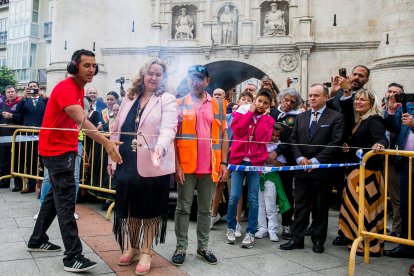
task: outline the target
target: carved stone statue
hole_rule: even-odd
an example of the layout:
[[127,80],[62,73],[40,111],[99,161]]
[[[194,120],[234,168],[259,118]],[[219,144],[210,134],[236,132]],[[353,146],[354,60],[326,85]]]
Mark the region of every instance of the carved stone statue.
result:
[[236,26],[237,21],[236,17],[232,11],[231,10],[229,5],[226,5],[223,12],[220,17],[221,37],[221,44],[226,45],[231,44],[235,44]]
[[187,14],[187,10],[186,8],[182,8],[181,10],[181,14],[177,19],[175,23],[176,31],[175,35],[175,39],[192,39],[193,37],[194,22],[191,16]]
[[270,36],[285,35],[286,33],[285,12],[277,9],[277,3],[272,3],[271,5],[270,3],[271,11],[267,12],[264,19],[264,28],[263,32],[265,36]]

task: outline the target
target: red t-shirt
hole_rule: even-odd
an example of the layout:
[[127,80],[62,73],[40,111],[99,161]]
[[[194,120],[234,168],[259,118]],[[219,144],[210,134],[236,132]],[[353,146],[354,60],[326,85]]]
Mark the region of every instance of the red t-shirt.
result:
[[[65,113],[64,108],[65,108],[71,105],[79,105],[84,106],[84,89],[79,87],[71,76],[58,83],[53,90],[49,98],[42,125],[42,128],[61,128],[78,130],[76,122]],[[62,130],[45,130],[41,129],[39,136],[39,144],[38,148],[40,156],[58,156],[68,152],[77,152],[78,142],[78,131]]]

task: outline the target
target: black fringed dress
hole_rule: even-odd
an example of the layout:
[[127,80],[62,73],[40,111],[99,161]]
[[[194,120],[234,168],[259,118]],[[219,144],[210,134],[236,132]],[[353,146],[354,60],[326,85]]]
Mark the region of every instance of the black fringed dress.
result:
[[[144,177],[140,176],[137,170],[137,153],[131,150],[131,143],[135,136],[126,134],[120,134],[120,141],[124,143],[119,146],[119,152],[123,159],[123,163],[117,166],[114,177],[114,181],[116,184],[116,196],[115,215],[113,231],[123,251],[128,241],[133,248],[142,248],[145,236],[151,231],[155,232],[154,244],[165,242],[168,209],[169,187],[171,174],[154,177]],[[128,132],[132,133],[136,132],[135,123],[139,101],[137,99],[131,108],[121,129],[122,133]],[[147,247],[152,247],[152,239],[148,243]]]

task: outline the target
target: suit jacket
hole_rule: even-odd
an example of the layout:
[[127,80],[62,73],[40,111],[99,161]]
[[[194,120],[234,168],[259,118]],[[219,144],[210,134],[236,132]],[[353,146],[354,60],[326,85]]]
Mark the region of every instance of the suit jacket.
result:
[[[172,94],[164,93],[160,96],[152,95],[143,113],[136,133],[141,133],[145,135],[146,143],[142,136],[137,135],[137,169],[140,175],[144,177],[152,177],[175,173],[175,155],[174,140],[176,135],[178,119],[177,120],[176,99]],[[116,141],[120,141],[120,131],[130,110],[137,98],[136,95],[132,101],[126,97],[122,102],[119,112],[112,128],[111,140]],[[153,165],[150,151],[147,146],[146,141],[150,149],[153,149],[155,145],[161,145],[165,150],[165,155],[161,158],[160,167],[158,168]],[[108,163],[112,164],[112,168],[116,170],[116,164],[108,157]]]
[[48,100],[48,98],[44,99],[39,96],[35,107],[32,98],[28,98],[24,100],[23,99],[17,104],[16,111],[17,115],[22,122],[24,126],[28,126],[41,127]]
[[[325,108],[318,121],[315,133],[311,139],[309,136],[309,130],[311,111],[307,111],[298,115],[296,119],[296,123],[291,136],[291,144],[304,144],[302,145],[292,145],[293,156],[295,160],[302,156],[308,159],[315,158],[322,164],[329,163],[334,163],[340,160],[338,156],[341,152],[341,148],[336,148],[320,146],[306,146],[310,145],[342,146],[344,127],[344,118],[342,114],[328,108]],[[302,170],[295,173],[296,177],[304,177],[307,173],[313,178],[330,178],[334,176],[332,173],[329,173],[325,170],[316,169],[308,172]]]

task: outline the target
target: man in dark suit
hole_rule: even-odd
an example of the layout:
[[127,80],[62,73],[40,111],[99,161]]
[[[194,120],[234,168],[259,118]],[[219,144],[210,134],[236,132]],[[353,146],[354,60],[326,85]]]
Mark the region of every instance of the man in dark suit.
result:
[[[340,148],[334,146],[341,146],[342,142],[344,127],[344,120],[343,115],[326,107],[326,102],[328,99],[328,94],[321,84],[315,84],[311,86],[308,97],[311,110],[298,115],[296,121],[291,137],[292,151],[297,164],[304,165],[335,163],[337,160],[338,152],[341,152]],[[285,250],[300,249],[304,248],[304,239],[309,220],[310,208],[312,205],[313,232],[312,230],[313,251],[321,254],[324,250],[324,244],[327,234],[329,201],[332,185],[332,180],[333,174],[326,170],[317,169],[315,170],[301,170],[295,172],[295,202],[292,238],[289,242],[281,245],[280,249]]]
[[[39,84],[35,81],[30,81],[24,91],[22,99],[17,105],[16,110],[17,115],[22,122],[24,126],[36,127],[40,127],[42,125],[44,114],[46,107],[48,99],[45,92],[39,88]],[[28,158],[25,165],[26,167],[26,174],[35,175],[37,174],[38,158],[37,150],[38,146],[38,142],[36,140],[33,144],[29,142],[24,149],[26,153]],[[21,193],[28,193],[35,192],[36,180],[30,178],[27,183],[26,189],[22,190]],[[22,149],[21,156],[21,160],[25,160],[24,156],[24,152]]]

